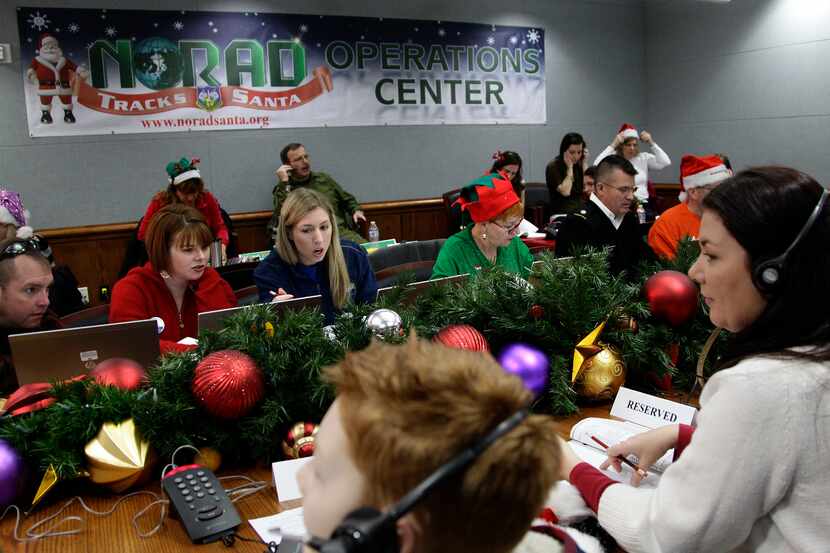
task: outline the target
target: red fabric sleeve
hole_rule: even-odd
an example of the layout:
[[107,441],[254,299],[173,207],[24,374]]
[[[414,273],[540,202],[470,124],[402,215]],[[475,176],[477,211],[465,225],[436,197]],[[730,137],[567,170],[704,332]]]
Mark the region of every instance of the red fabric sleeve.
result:
[[144,241],[145,236],[148,224],[156,212],[160,210],[162,206],[160,201],[154,197],[149,204],[139,226],[137,240]]
[[681,455],[690,442],[695,429],[693,426],[683,424],[679,424],[678,437],[674,450],[673,461],[676,461]]
[[588,506],[596,513],[598,509],[600,498],[605,489],[614,484],[619,484],[591,465],[585,462],[581,462],[574,467],[569,476],[569,480],[579,491]]
[[208,225],[213,233],[215,239],[219,239],[226,247],[229,243],[229,236],[227,228],[224,223],[217,200],[211,193],[206,191],[203,196],[203,202],[200,210],[206,218]]

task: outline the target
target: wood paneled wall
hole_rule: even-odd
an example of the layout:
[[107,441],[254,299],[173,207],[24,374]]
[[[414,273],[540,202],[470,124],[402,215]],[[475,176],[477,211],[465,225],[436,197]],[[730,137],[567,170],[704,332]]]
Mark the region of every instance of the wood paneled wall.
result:
[[[126,253],[127,246],[136,229],[137,222],[40,230],[37,232],[47,238],[53,250],[57,263],[69,265],[81,285],[89,288],[91,305],[101,304],[100,287],[106,287],[110,290],[116,279]],[[382,238],[395,238],[399,240],[423,240],[444,237],[447,226],[447,218],[440,198],[369,203],[362,205],[368,219],[376,221]],[[240,252],[262,251],[269,248],[266,226],[271,216],[271,211],[231,214]]]
[[[68,264],[82,285],[89,288],[91,305],[101,304],[100,287],[111,288],[115,281],[126,252],[128,242],[136,230],[136,222],[41,230],[37,232],[48,238],[58,263]],[[441,198],[423,199],[368,203],[363,205],[367,218],[376,222],[380,230],[381,238],[395,238],[399,240],[424,240],[446,237],[448,220]],[[238,238],[239,252],[261,251],[269,248],[266,226],[271,216],[270,210],[231,215]],[[676,204],[680,185],[672,183],[655,184],[656,202],[659,212]]]

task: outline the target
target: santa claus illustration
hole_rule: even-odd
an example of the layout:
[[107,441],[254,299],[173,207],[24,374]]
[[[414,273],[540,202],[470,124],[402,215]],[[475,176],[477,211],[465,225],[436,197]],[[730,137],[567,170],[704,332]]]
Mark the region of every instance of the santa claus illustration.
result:
[[41,36],[38,42],[38,55],[32,60],[31,65],[27,72],[27,77],[32,83],[37,85],[42,113],[40,121],[45,124],[50,124],[54,121],[51,116],[51,108],[53,97],[58,96],[64,111],[64,122],[69,123],[75,123],[75,118],[72,111],[72,97],[71,82],[73,77],[87,79],[88,73],[84,68],[80,68],[69,59],[65,58],[56,38],[48,33]]

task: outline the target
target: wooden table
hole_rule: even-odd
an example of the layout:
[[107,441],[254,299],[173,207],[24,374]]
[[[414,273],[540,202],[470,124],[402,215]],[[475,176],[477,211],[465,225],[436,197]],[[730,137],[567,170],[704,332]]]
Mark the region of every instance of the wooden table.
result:
[[[198,546],[191,543],[182,525],[168,516],[165,520],[163,528],[149,538],[139,538],[132,524],[132,515],[153,500],[148,496],[140,496],[126,501],[112,514],[106,517],[97,517],[85,512],[76,502],[60,516],[75,515],[84,519],[84,530],[78,535],[49,538],[27,543],[16,542],[13,538],[14,514],[8,514],[0,525],[0,553],[46,552],[55,553],[78,552],[159,553],[187,551],[214,552],[225,551],[260,553],[265,549],[262,544],[237,540],[232,549],[225,547],[221,541]],[[244,471],[245,475],[255,479],[269,482],[268,488],[238,501],[235,505],[243,521],[237,531],[241,536],[253,539],[259,539],[247,520],[275,514],[282,510],[301,506],[301,499],[281,504],[277,502],[270,466],[260,466]],[[610,403],[584,407],[579,414],[557,419],[560,435],[567,439],[571,428],[578,420],[591,416],[607,417],[610,409]],[[48,505],[22,520],[20,536],[34,523],[55,513],[69,498],[58,499],[47,497]],[[116,500],[117,496],[90,496],[84,496],[84,500],[93,510],[102,511],[109,509]],[[156,481],[141,488],[161,494],[159,485]],[[143,520],[142,528],[146,530],[155,523],[148,514]],[[219,470],[218,476],[240,474],[239,470]],[[226,487],[234,487],[235,483],[229,482]]]

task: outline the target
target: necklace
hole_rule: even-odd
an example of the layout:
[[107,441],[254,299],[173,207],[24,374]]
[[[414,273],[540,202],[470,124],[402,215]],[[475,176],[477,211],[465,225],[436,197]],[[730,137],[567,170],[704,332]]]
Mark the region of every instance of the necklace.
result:
[[482,254],[490,263],[495,264],[497,256],[497,248],[492,253],[488,253],[488,245],[486,237],[486,231],[478,235],[474,232],[473,234],[474,242]]

